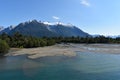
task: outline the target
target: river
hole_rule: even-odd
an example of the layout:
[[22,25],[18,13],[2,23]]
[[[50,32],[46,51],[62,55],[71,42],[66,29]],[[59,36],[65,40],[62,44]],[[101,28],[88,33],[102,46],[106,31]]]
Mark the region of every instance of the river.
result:
[[35,59],[30,59],[25,55],[19,56],[15,56],[1,57],[0,60],[0,80],[120,80],[120,56],[119,54],[115,55],[116,54],[102,53],[84,52],[76,52],[77,54],[77,56],[73,57],[57,56],[51,57],[46,57]]

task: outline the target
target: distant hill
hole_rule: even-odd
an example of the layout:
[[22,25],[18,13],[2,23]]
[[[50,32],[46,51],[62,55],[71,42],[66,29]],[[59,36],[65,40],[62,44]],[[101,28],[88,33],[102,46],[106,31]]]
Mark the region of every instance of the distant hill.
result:
[[73,37],[71,36],[78,37],[76,36],[83,37],[90,36],[89,34],[83,31],[77,27],[69,24],[58,23],[54,24],[46,22],[42,22],[35,20],[31,20],[33,21],[29,21],[27,22],[21,23],[14,27],[12,26],[9,27],[1,30],[0,33],[1,34],[4,32],[10,35],[12,35],[17,32],[18,32],[24,35],[36,37],[61,37],[59,36],[66,37]]

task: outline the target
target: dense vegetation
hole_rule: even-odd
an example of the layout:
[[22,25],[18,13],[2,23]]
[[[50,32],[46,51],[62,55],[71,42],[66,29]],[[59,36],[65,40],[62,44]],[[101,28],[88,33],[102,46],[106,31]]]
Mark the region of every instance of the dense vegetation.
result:
[[16,33],[12,36],[6,35],[8,34],[3,33],[0,37],[0,39],[1,39],[7,42],[10,47],[21,48],[27,48],[40,47],[48,46],[53,45],[55,44],[55,40],[51,38],[37,38],[33,37],[29,36],[31,37],[20,35],[22,34]]
[[15,35],[10,36],[4,33],[1,35],[0,36],[0,40],[1,38],[0,43],[0,53],[4,53],[8,52],[9,48],[10,45],[10,47],[19,48],[27,48],[40,47],[49,46],[54,45],[54,44],[63,42],[66,43],[88,43],[86,44],[95,43],[120,43],[120,37],[116,38],[112,38],[103,36],[95,37],[88,37],[84,38],[80,37],[65,37],[67,38],[63,37],[55,37],[49,38],[45,37],[41,38],[37,38],[29,36],[24,36],[18,33],[13,34]]
[[3,55],[8,52],[9,48],[9,45],[4,41],[0,39],[0,56]]
[[110,44],[115,43],[119,44],[120,42],[120,37],[114,38],[102,36],[97,36],[99,37],[89,37],[83,38],[77,37],[65,38],[61,41],[63,42],[76,43],[84,43],[88,44],[97,43],[109,43]]

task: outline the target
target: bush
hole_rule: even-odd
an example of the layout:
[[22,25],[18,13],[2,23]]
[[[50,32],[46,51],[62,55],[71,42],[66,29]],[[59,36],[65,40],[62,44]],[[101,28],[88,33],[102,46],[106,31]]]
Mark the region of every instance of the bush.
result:
[[9,51],[9,45],[4,41],[0,39],[0,56],[3,55]]

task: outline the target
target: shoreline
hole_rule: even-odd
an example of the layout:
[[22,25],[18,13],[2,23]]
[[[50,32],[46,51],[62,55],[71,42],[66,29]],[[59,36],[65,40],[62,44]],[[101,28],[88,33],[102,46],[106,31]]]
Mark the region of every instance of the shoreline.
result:
[[120,54],[120,44],[75,44],[70,43],[66,44],[58,44],[51,46],[44,47],[32,48],[27,49],[29,48],[18,49],[20,48],[11,48],[10,52],[7,54],[5,55],[8,56],[15,56],[24,55],[28,55],[28,58],[32,59],[36,59],[41,57],[52,56],[66,56],[71,57],[76,56],[77,52],[76,54],[76,51],[84,52],[88,52],[103,53],[107,53],[116,54]]
[[23,55],[27,55],[28,58],[32,59],[41,58],[39,57],[53,56],[66,56],[71,57],[76,56],[76,53],[70,49],[68,48],[63,48],[66,46],[62,47],[57,45],[53,45],[53,46],[42,47],[34,48],[25,48],[21,49],[17,48],[11,48],[10,52],[4,56],[16,56]]

